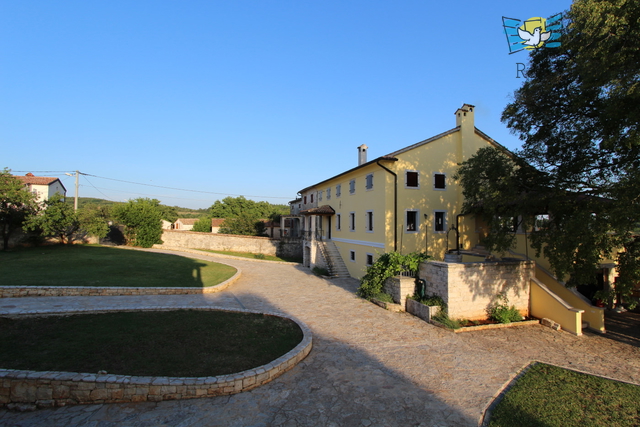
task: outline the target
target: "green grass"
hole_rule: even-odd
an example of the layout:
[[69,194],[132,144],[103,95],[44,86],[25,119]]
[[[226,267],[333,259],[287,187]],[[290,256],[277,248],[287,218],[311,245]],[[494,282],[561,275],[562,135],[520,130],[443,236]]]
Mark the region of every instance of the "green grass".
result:
[[230,266],[178,256],[90,245],[54,245],[31,248],[22,248],[0,253],[0,285],[23,286],[87,286],[96,287],[105,286],[128,287],[206,287],[218,284],[232,277],[238,271]]
[[544,364],[536,364],[527,371],[508,392],[492,413],[489,427],[502,427],[537,426],[543,427],[590,426],[640,426],[640,387],[588,375]]
[[258,259],[271,261],[275,261],[296,263],[300,263],[303,261],[298,258],[290,258],[286,257],[284,258],[275,256],[245,252],[222,251],[214,250],[197,249],[205,252],[209,252],[213,253],[233,256],[245,258]]
[[301,340],[303,335],[298,325],[289,319],[259,314],[218,311],[181,310],[160,312],[125,312],[20,318],[0,318],[0,367],[7,369],[95,373],[104,370],[111,374],[155,376],[181,376],[192,377],[221,375],[239,372],[269,363],[294,348]]

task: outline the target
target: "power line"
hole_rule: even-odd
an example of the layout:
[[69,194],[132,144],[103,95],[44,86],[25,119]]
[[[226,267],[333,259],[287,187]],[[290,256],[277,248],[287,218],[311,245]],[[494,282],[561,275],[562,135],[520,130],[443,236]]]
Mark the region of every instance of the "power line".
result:
[[140,183],[129,181],[111,178],[103,177],[84,173],[80,173],[83,175],[120,182],[132,184],[173,190],[180,191],[194,192],[199,193],[219,195],[237,196],[254,197],[260,198],[283,199],[289,199],[290,197],[273,196],[251,195],[246,195],[226,193],[213,192],[197,190],[186,189],[182,189],[173,187],[162,186],[150,184]]
[[[237,197],[241,196],[246,197],[251,197],[267,199],[280,199],[289,200],[291,197],[273,196],[254,195],[242,194],[238,194],[204,191],[200,190],[184,189],[150,184],[134,182],[130,181],[111,178],[94,175],[86,173],[79,172],[80,175],[89,176],[97,178],[137,185],[153,187],[178,191],[192,192],[199,193],[216,195],[231,196]],[[59,173],[63,174],[70,171],[11,171],[17,173],[29,172],[42,173]]]

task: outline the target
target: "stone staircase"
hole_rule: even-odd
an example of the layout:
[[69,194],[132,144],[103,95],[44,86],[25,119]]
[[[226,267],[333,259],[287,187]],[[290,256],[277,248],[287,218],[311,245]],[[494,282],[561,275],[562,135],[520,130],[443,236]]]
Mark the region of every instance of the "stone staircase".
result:
[[351,277],[335,243],[329,240],[330,241],[318,241],[317,244],[325,260],[331,277],[334,278],[346,278]]

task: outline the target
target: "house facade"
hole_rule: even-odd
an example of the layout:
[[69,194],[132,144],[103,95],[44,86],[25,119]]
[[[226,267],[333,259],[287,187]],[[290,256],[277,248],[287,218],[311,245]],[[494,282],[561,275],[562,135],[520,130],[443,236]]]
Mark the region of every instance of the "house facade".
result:
[[13,176],[20,180],[28,191],[36,195],[36,202],[44,202],[56,194],[59,194],[66,198],[66,189],[60,180],[54,177],[44,177],[34,176],[32,173],[28,173],[24,176]]
[[460,164],[471,157],[481,148],[489,146],[503,148],[487,135],[474,127],[474,105],[465,104],[455,112],[455,128],[373,160],[367,160],[367,145],[358,146],[358,165],[352,169],[301,190],[300,212],[304,239],[304,264],[310,267],[324,263],[323,249],[317,242],[334,244],[352,277],[360,278],[380,254],[393,251],[404,253],[426,250],[435,260],[443,260],[447,252],[454,249],[470,249],[479,243],[475,217],[461,215],[463,201],[462,188],[453,178]]

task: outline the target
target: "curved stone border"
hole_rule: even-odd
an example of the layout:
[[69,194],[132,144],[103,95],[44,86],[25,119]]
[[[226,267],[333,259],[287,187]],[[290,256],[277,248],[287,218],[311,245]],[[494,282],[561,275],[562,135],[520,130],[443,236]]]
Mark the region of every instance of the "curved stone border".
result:
[[232,277],[221,283],[213,286],[200,288],[190,287],[66,287],[44,286],[0,286],[0,298],[28,297],[45,296],[110,296],[153,295],[185,295],[215,293],[225,289],[241,277],[242,271],[237,267],[228,264],[217,262],[221,264],[227,265],[236,269],[236,273]]
[[185,309],[191,310],[226,311],[265,314],[289,319],[295,322],[303,332],[303,339],[295,348],[268,364],[234,374],[211,377],[161,377],[63,372],[50,371],[46,372],[0,369],[0,407],[21,410],[78,404],[93,404],[172,400],[207,397],[233,394],[249,390],[269,382],[295,366],[308,355],[312,347],[312,337],[310,329],[303,323],[292,317],[278,313],[241,309],[199,308],[185,307],[150,307],[131,309],[114,308],[97,310],[78,310],[29,312],[28,315],[40,314],[54,315],[82,314],[127,311],[171,311]]

